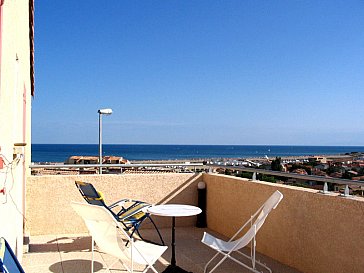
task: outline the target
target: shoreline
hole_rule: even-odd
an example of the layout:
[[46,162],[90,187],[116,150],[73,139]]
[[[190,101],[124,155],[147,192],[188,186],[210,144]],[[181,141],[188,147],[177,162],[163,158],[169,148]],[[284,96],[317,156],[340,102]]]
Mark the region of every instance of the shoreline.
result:
[[[174,159],[166,159],[156,160],[152,159],[148,160],[129,160],[131,164],[162,164],[175,163],[173,164],[190,162],[193,163],[201,163],[205,161],[217,160],[224,161],[241,161],[248,160],[255,161],[260,160],[269,161],[273,160],[277,157],[279,157],[283,160],[306,160],[312,157],[324,157],[328,158],[337,157],[352,157],[356,154],[322,154],[318,155],[310,155],[288,156],[278,156],[264,157],[260,156],[254,157],[226,157],[204,158],[196,158]],[[63,162],[31,162],[31,164],[35,164],[40,165],[38,164],[51,165],[68,165]],[[361,154],[363,153],[358,153]]]

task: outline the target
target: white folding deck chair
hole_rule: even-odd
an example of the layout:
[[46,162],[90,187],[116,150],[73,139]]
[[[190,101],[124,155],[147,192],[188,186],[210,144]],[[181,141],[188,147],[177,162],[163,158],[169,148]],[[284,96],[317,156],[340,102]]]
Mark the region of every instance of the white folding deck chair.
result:
[[[217,251],[217,253],[206,265],[203,272],[206,273],[209,265],[220,253],[224,257],[208,272],[210,273],[214,271],[219,265],[228,258],[232,260],[255,273],[261,273],[256,268],[256,264],[258,264],[270,272],[273,271],[265,265],[255,259],[256,243],[256,234],[263,224],[266,218],[272,209],[275,209],[283,197],[283,194],[277,190],[269,198],[233,236],[229,241],[224,241],[213,236],[205,232],[202,239],[202,242],[213,249]],[[246,264],[232,256],[233,251],[240,254],[251,261],[252,267]],[[248,245],[251,241],[251,255],[249,256],[243,253],[239,250]],[[252,225],[250,227],[244,235],[237,239],[238,236],[249,223]]]
[[[144,265],[145,269],[141,272],[145,273],[150,269],[157,273],[158,273],[153,265],[156,261],[166,250],[168,246],[162,246],[149,243],[139,240],[135,240],[128,235],[120,224],[106,208],[100,206],[83,203],[72,202],[71,205],[76,212],[82,217],[92,237],[92,257],[91,272],[93,273],[94,255],[94,243],[96,242],[99,250],[103,252],[111,255],[117,258],[107,269],[110,273],[110,267],[114,265],[116,262],[120,261],[127,271],[133,273],[134,263]],[[130,268],[125,262],[131,263]],[[129,241],[128,246],[124,246],[127,241]]]

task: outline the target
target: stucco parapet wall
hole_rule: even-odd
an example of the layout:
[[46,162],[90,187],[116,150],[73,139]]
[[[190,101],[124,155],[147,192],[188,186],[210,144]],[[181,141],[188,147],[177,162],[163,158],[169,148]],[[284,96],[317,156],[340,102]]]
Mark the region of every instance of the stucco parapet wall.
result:
[[[165,174],[140,174],[106,175],[79,175],[75,176],[65,175],[29,176],[27,180],[26,191],[26,228],[30,235],[34,235],[78,233],[83,233],[87,232],[82,220],[73,210],[70,205],[71,201],[85,202],[79,192],[74,183],[77,180],[88,182],[92,183],[98,191],[102,191],[106,199],[106,203],[110,204],[124,198],[128,198],[140,200],[153,204],[174,203],[179,203],[197,205],[197,184],[201,178],[201,174],[188,173],[184,174],[167,173]],[[196,217],[185,217],[177,220],[177,225],[184,226],[194,225],[196,221]],[[159,227],[170,226],[171,219],[164,217],[153,217]]]
[[259,181],[250,181],[246,179],[216,174],[203,174],[202,178],[207,186],[207,220],[209,228],[229,237],[248,219],[275,190],[282,191],[284,198],[277,208],[271,212],[257,237],[257,250],[262,253],[280,262],[295,268],[303,272],[320,273],[364,272],[364,198],[347,198],[341,197],[336,194],[328,195],[321,194],[316,190],[289,186]]

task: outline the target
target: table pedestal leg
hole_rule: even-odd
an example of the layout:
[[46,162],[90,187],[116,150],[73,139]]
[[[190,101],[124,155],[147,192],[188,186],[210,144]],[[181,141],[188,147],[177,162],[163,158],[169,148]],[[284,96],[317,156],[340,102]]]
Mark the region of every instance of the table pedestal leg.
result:
[[162,272],[165,273],[193,273],[191,272],[185,271],[185,270],[181,268],[176,265],[175,250],[175,217],[172,217],[172,244],[171,242],[172,251],[171,264]]
[[172,253],[171,264],[172,266],[176,266],[175,251],[175,217],[172,217]]

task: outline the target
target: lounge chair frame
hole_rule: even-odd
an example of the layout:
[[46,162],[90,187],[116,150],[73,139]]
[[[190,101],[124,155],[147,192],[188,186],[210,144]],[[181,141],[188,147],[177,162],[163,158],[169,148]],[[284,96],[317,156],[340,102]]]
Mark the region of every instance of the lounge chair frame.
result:
[[[109,265],[106,270],[111,273],[111,268],[119,261],[128,272],[133,273],[134,271],[134,263],[146,265],[142,273],[147,272],[150,268],[154,273],[159,273],[153,266],[157,260],[165,251],[167,247],[144,242],[141,245],[131,237],[129,235],[115,218],[113,214],[107,208],[96,205],[75,202],[71,202],[71,205],[76,212],[82,217],[92,237],[92,241],[91,250],[92,254],[91,265],[91,273],[94,273],[94,260],[95,242],[101,249],[101,251],[113,256],[117,259]],[[118,239],[127,240],[129,244],[120,244]],[[156,251],[143,252],[143,249],[150,247]],[[128,266],[122,261],[126,259],[131,262],[131,267]]]
[[[130,232],[130,236],[133,237],[135,231],[142,240],[148,242],[152,241],[147,240],[140,234],[139,229],[144,220],[149,219],[156,231],[161,242],[160,246],[161,245],[166,245],[161,235],[159,230],[150,215],[146,210],[146,209],[152,205],[138,200],[128,199],[122,199],[114,203],[109,206],[106,205],[105,200],[102,193],[96,190],[94,186],[90,183],[81,181],[75,181],[75,184],[85,201],[90,204],[97,205],[104,207],[113,215],[115,219],[121,223],[126,231]],[[120,210],[116,213],[112,210],[116,208]],[[125,205],[131,203],[131,205],[127,206]]]
[[[272,271],[270,268],[256,259],[256,235],[258,231],[264,223],[265,220],[272,209],[275,209],[284,196],[278,190],[271,195],[271,196],[250,218],[230,239],[230,240],[226,242],[215,237],[205,232],[201,241],[218,252],[207,262],[204,268],[204,273],[208,272],[211,273],[228,258],[251,271],[255,273],[262,273],[256,269],[257,264],[271,273]],[[233,253],[236,253],[251,261],[251,266],[246,264],[232,256]],[[214,259],[215,260],[219,255],[220,254],[224,257],[209,271],[207,271],[208,267]],[[251,243],[250,252],[250,256],[238,250]],[[250,227],[244,235],[238,238],[238,236],[250,223]]]

